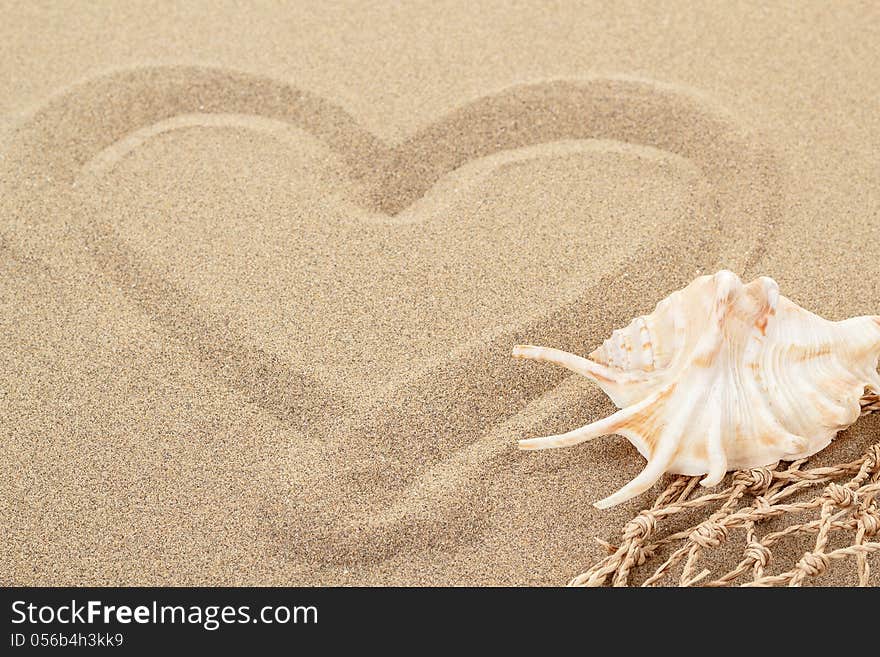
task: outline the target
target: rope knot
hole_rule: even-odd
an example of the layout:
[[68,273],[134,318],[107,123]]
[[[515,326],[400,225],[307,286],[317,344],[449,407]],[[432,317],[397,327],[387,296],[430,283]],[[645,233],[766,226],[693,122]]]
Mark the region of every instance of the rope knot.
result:
[[704,548],[712,548],[717,547],[728,538],[728,530],[725,526],[715,522],[707,522],[700,525],[694,529],[689,536],[690,540]]
[[807,552],[796,566],[808,576],[816,576],[825,572],[829,565],[829,559],[824,553],[811,552]]
[[635,538],[645,539],[653,533],[656,527],[656,518],[652,512],[648,511],[642,511],[625,525],[623,535],[624,539],[637,539]]
[[844,508],[856,505],[858,501],[858,496],[856,492],[851,489],[836,483],[830,483],[825,489],[825,496],[837,505]]
[[871,536],[880,533],[880,513],[875,509],[865,509],[858,515],[858,520],[861,522],[865,529],[865,534]]
[[733,481],[734,485],[741,485],[754,494],[761,494],[765,493],[773,481],[773,472],[768,468],[751,468],[753,469],[738,471],[734,476]]
[[748,543],[745,550],[745,556],[762,567],[768,566],[772,558],[772,554],[770,549],[761,543],[753,540],[752,542]]

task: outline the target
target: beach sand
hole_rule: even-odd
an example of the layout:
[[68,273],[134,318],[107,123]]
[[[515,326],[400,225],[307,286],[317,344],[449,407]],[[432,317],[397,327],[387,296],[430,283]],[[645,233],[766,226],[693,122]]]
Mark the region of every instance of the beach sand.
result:
[[[0,583],[23,585],[489,585],[562,585],[605,554],[593,537],[615,541],[622,524],[652,500],[651,493],[604,512],[591,505],[631,479],[645,464],[628,441],[615,435],[567,450],[517,452],[515,440],[571,429],[614,411],[598,388],[552,367],[510,359],[511,346],[522,341],[588,354],[611,332],[696,276],[727,266],[744,277],[773,276],[789,298],[830,319],[880,312],[877,265],[880,260],[880,67],[880,9],[867,3],[689,6],[679,3],[569,5],[440,3],[367,7],[362,3],[242,9],[237,3],[141,3],[123,8],[98,3],[2,3],[0,30],[0,522]],[[860,420],[813,463],[832,463],[856,457],[880,435],[880,416]],[[856,570],[847,562],[817,580],[824,584],[852,584]],[[705,563],[719,574],[742,554],[740,543]],[[774,550],[780,563],[796,562],[809,543],[795,541]]]

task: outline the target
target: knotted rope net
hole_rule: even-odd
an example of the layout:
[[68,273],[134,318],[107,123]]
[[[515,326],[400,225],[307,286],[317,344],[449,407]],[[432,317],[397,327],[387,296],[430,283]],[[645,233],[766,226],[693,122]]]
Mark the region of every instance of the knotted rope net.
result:
[[[869,554],[880,551],[880,513],[876,498],[880,492],[880,441],[870,446],[858,460],[829,467],[804,468],[807,459],[792,462],[785,467],[759,468],[735,472],[727,489],[694,497],[700,477],[677,476],[648,508],[624,525],[619,546],[599,540],[610,554],[569,583],[573,586],[629,586],[639,573],[642,586],[770,586],[779,585],[798,586],[834,567],[848,563],[854,565],[859,586],[868,586],[870,573]],[[729,545],[733,534],[743,535],[745,544],[738,564],[720,577],[701,565],[701,559],[710,551]],[[815,535],[815,540],[799,560],[785,567],[773,563],[773,547],[786,539]],[[866,395],[861,399],[862,415],[880,411],[880,395]],[[677,519],[695,513],[706,516],[703,520],[685,529],[668,528]],[[772,520],[798,521],[760,535],[759,531]]]

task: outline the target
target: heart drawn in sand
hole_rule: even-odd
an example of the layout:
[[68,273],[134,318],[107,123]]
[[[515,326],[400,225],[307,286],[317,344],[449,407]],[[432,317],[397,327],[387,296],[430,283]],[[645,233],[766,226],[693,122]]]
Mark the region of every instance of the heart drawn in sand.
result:
[[[743,268],[755,257],[775,211],[779,176],[773,157],[754,136],[711,103],[682,88],[629,78],[548,81],[513,86],[469,102],[396,145],[383,144],[334,104],[286,83],[228,70],[182,66],[124,70],[76,85],[41,108],[19,129],[7,160],[29,173],[35,187],[9,191],[3,205],[11,217],[24,205],[43,204],[42,216],[53,217],[53,199],[87,185],[113,184],[117,169],[135,171],[118,205],[85,202],[77,216],[6,231],[11,245],[51,259],[44,245],[80,238],[89,261],[222,379],[297,432],[321,438],[294,442],[287,455],[291,485],[282,505],[288,512],[270,528],[299,555],[317,561],[380,558],[400,550],[421,523],[440,542],[468,518],[465,500],[511,447],[503,437],[504,422],[560,377],[545,379],[542,391],[527,387],[507,353],[523,337],[577,352],[632,311],[614,305],[621,292],[656,288],[658,277],[670,289],[692,277],[694,270],[675,271],[671,263]],[[602,230],[578,215],[586,191],[599,180],[592,166],[613,173],[617,168],[638,167],[656,182],[612,201],[621,216]],[[225,204],[223,185],[237,184],[225,161],[203,150],[224,142],[241,149],[244,133],[257,142],[244,168],[267,167],[259,176],[246,177],[228,198],[251,199],[252,207],[241,213]],[[638,196],[663,192],[667,171],[691,171],[689,184],[674,192],[686,200],[653,222],[638,222]],[[532,167],[541,185],[575,189],[579,195],[542,213],[522,202],[542,189],[523,190],[514,166]],[[541,307],[541,276],[572,291],[560,308]],[[309,473],[346,453],[333,489],[320,489]],[[162,188],[189,174],[195,177],[182,196],[190,206],[163,205]],[[539,254],[516,253],[514,237],[524,224],[541,235]],[[241,253],[215,248],[210,237],[227,230],[240,231]],[[294,519],[303,513],[324,519],[320,535],[303,535]],[[318,313],[338,317],[339,335],[314,335]],[[262,309],[278,298],[278,313],[256,318],[247,303],[256,296]],[[420,453],[422,471],[400,469],[398,455]],[[365,472],[389,482],[382,491],[357,483]],[[454,249],[467,268],[450,272],[442,257]],[[272,180],[272,163],[287,171],[309,161],[296,176]],[[180,153],[181,167],[166,159],[151,175],[149,164],[168,153]],[[407,312],[433,294],[436,312]],[[203,266],[185,269],[174,264],[194,257]],[[472,208],[488,195],[492,203],[482,214]],[[290,148],[259,149],[280,139]],[[332,270],[346,252],[344,272]],[[150,144],[173,140],[153,153]],[[265,185],[251,197],[256,178]],[[365,402],[356,392],[371,389]]]

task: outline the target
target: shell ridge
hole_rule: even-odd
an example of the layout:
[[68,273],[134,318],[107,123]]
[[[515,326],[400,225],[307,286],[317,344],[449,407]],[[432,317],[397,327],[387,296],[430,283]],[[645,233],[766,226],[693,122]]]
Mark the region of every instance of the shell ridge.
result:
[[542,347],[516,347],[514,355],[557,363],[595,380],[620,409],[616,414],[561,435],[520,441],[525,450],[567,446],[614,432],[626,437],[647,460],[644,469],[627,484],[595,505],[605,509],[648,490],[664,472],[703,476],[701,485],[716,486],[728,470],[767,466],[778,461],[807,457],[826,447],[840,431],[854,422],[861,412],[859,401],[867,388],[880,393],[880,315],[831,322],[806,310],[780,294],[777,283],[765,276],[744,284],[736,274],[723,269],[712,276],[701,276],[657,303],[652,313],[638,317],[614,332],[587,359]]

